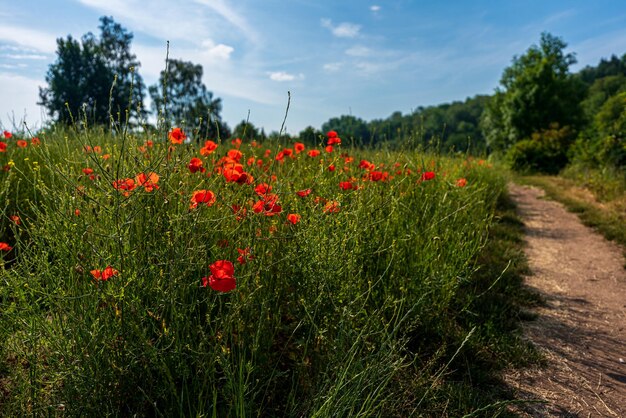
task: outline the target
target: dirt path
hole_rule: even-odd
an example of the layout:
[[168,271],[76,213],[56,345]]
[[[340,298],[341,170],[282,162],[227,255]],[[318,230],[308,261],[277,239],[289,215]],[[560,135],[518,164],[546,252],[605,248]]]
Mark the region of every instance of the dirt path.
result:
[[526,226],[527,254],[533,275],[526,278],[527,285],[541,293],[547,301],[547,306],[537,309],[539,319],[525,324],[525,335],[546,355],[547,367],[513,372],[504,377],[508,384],[517,389],[520,399],[541,399],[547,403],[526,405],[517,410],[522,416],[541,417],[626,417],[626,273],[622,250],[590,229],[582,225],[576,215],[568,212],[558,203],[541,199],[543,191],[535,188],[510,185],[511,195]]

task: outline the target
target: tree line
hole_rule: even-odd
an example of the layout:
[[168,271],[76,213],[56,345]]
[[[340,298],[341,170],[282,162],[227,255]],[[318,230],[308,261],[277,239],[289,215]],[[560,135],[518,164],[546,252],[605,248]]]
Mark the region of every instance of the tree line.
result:
[[[609,165],[620,168],[626,166],[626,55],[601,60],[597,66],[588,66],[573,74],[569,68],[577,62],[574,54],[565,52],[567,45],[561,38],[543,32],[538,45],[532,45],[523,55],[514,57],[510,66],[504,69],[499,86],[492,95],[480,95],[451,103],[418,108],[407,114],[395,112],[387,118],[367,121],[352,115],[333,116],[318,129],[310,126],[298,133],[299,141],[316,145],[327,131],[334,130],[354,146],[376,146],[382,144],[411,144],[425,147],[436,146],[439,151],[497,154],[508,160],[513,168],[557,172],[571,161],[596,166]],[[40,101],[53,122],[65,124],[86,122],[105,126],[146,124],[147,110],[143,107],[147,93],[151,97],[152,109],[160,126],[181,126],[198,138],[225,138],[236,136],[245,139],[264,139],[278,136],[277,132],[267,133],[248,121],[241,121],[232,131],[221,117],[222,103],[202,82],[202,65],[171,58],[156,84],[147,87],[138,71],[140,64],[131,50],[133,35],[110,17],[101,17],[99,37],[89,32],[79,40],[70,37],[57,39],[57,60],[50,66],[46,76],[47,87],[40,89]]]

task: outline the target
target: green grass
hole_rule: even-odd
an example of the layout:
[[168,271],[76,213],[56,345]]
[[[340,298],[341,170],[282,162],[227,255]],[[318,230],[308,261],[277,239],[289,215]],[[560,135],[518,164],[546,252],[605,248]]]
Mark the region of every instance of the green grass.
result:
[[[522,363],[533,351],[519,340],[517,323],[524,315],[521,305],[534,299],[521,293],[518,274],[523,268],[518,225],[504,199],[505,178],[483,162],[407,151],[336,149],[328,154],[320,143],[279,162],[275,156],[293,143],[241,144],[242,167],[254,180],[244,184],[229,182],[216,169],[233,145],[224,140],[213,154],[201,156],[195,144],[167,145],[166,133],[109,135],[97,130],[69,129],[41,134],[41,145],[18,148],[13,140],[0,156],[0,196],[3,201],[0,238],[15,248],[0,255],[0,415],[127,416],[461,416],[479,411],[482,416],[500,416],[511,396],[495,378],[503,366]],[[208,267],[220,259],[233,262],[237,289],[224,293],[202,286],[202,278],[213,274]],[[272,216],[254,212],[260,197],[254,187],[262,183],[270,184],[282,210]],[[158,190],[139,186],[126,194],[112,186],[116,181],[151,172],[159,174]],[[190,208],[192,194],[201,189],[215,192],[215,203]],[[390,177],[379,181],[358,163],[365,158]],[[108,281],[95,280],[91,272],[110,266],[118,271]],[[192,157],[201,157],[206,173],[191,173],[187,167]],[[235,261],[246,248],[251,255],[243,265]],[[296,225],[286,221],[289,213],[301,215]],[[341,190],[341,181],[350,181],[357,189]],[[306,150],[321,149],[321,156],[308,157]],[[421,178],[427,170],[437,174],[433,180]],[[456,183],[461,177],[468,181],[463,188]],[[310,188],[307,198],[295,193]],[[93,168],[93,179],[84,169]]]

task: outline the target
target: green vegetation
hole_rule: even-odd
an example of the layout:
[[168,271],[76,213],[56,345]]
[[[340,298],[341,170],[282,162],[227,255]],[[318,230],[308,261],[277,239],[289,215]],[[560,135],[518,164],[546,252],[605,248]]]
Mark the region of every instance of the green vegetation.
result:
[[497,93],[368,122],[352,115],[333,118],[319,129],[308,127],[294,140],[243,121],[232,130],[220,119],[221,103],[202,83],[202,66],[169,59],[158,84],[149,88],[159,120],[156,127],[145,124],[144,88],[130,44],[133,36],[110,18],[103,18],[100,37],[58,39],[58,61],[51,65],[41,99],[55,123],[37,134],[4,132],[0,146],[0,341],[0,415],[311,416],[505,416],[514,395],[497,379],[500,370],[540,360],[533,348],[519,337],[519,321],[530,318],[525,308],[541,302],[521,286],[527,268],[522,253],[521,224],[506,193],[506,177],[484,160],[468,156],[493,152],[518,172],[561,173],[592,188],[603,202],[572,198],[572,181],[531,176],[524,180],[541,185],[615,240],[625,243],[624,200],[626,55],[571,74],[568,69],[575,59],[561,39],[548,34],[505,70]]
[[482,125],[487,143],[491,150],[502,156],[511,168],[520,173],[561,174],[594,191],[600,200],[613,199],[626,193],[626,53],[621,59],[614,56],[609,60],[602,60],[597,67],[587,67],[576,74],[571,74],[568,69],[575,61],[573,54],[564,52],[566,45],[562,40],[549,34],[542,34],[540,46],[533,46],[522,56],[513,60],[513,64],[503,72],[501,87],[490,100],[482,117]]
[[[343,145],[336,135],[315,147],[273,142],[183,144],[184,132],[171,129],[168,144],[162,133],[109,135],[97,129],[58,129],[31,138],[5,137],[6,151],[0,153],[3,249],[0,255],[0,414],[6,416],[32,415],[295,416],[461,416],[475,412],[483,416],[501,416],[512,397],[498,382],[497,373],[503,366],[527,362],[530,348],[520,342],[516,332],[517,319],[524,316],[519,304],[529,300],[519,289],[520,249],[519,224],[508,209],[494,217],[495,207],[503,208],[506,180],[482,160],[440,157],[411,151],[360,151]],[[319,149],[331,142],[333,150]]]
[[[583,95],[583,88],[570,74],[568,69],[575,61],[573,54],[563,54],[566,44],[560,39],[544,32],[541,37],[540,45],[530,47],[524,55],[514,58],[512,65],[504,70],[500,83],[502,87],[491,100],[483,116],[482,125],[488,144],[493,151],[506,152],[521,141],[531,141],[541,143],[533,148],[541,151],[544,135],[531,138],[533,134],[552,127],[567,127],[575,130],[579,126],[581,117],[579,103]],[[559,164],[559,159],[552,164]]]

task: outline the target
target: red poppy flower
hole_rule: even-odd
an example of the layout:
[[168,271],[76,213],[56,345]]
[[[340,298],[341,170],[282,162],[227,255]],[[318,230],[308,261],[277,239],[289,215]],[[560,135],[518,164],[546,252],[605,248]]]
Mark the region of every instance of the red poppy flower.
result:
[[131,178],[125,178],[127,179],[122,179],[114,181],[113,183],[113,187],[117,190],[121,191],[122,192],[124,196],[128,197],[130,192],[136,188],[135,180]]
[[384,178],[385,177],[383,172],[379,171],[370,171],[369,174],[369,178],[370,180],[375,182],[383,180]]
[[358,167],[365,170],[370,171],[375,169],[375,165],[370,162],[366,160],[361,160]]
[[266,183],[262,183],[258,185],[254,189],[256,194],[262,197],[263,196],[272,191],[272,187]]
[[266,194],[263,199],[256,202],[255,203],[252,208],[255,213],[262,213],[267,216],[273,216],[278,214],[282,212],[282,207],[278,203],[278,196],[274,194]]
[[231,163],[225,165],[222,169],[222,174],[227,182],[235,182],[239,184],[249,184],[253,182],[254,178],[245,172],[242,165],[237,163]]
[[93,152],[98,154],[102,152],[102,150],[100,146],[94,146],[93,148]]
[[464,178],[459,178],[456,182],[456,186],[459,187],[465,187],[467,184],[467,180]]
[[327,144],[328,145],[342,144],[341,143],[341,139],[340,139],[335,131],[329,131],[327,134],[328,139]]
[[94,169],[88,168],[84,168],[82,169],[83,175],[84,173],[87,177],[88,176],[92,175],[94,171],[92,170]]
[[431,171],[427,171],[429,172],[424,172],[421,177],[421,180],[426,181],[431,180],[435,178],[435,172]]
[[332,153],[334,148],[333,147],[332,145],[328,145],[325,147],[325,151],[328,153]]
[[154,190],[160,188],[157,184],[159,180],[159,175],[153,172],[147,173],[142,173],[138,174],[135,178],[135,182],[144,187],[145,192],[151,192]]
[[287,215],[287,221],[294,225],[295,225],[301,220],[301,216],[298,214],[291,213]]
[[305,145],[302,143],[296,142],[294,145],[294,149],[297,155],[298,154],[305,150]]
[[[6,252],[10,251],[13,247],[4,242],[0,242],[0,251],[4,251]],[[6,131],[5,132],[6,134]]]
[[278,152],[275,158],[276,161],[283,161],[285,154],[283,150],[282,150]]
[[3,134],[6,139],[10,139],[13,135],[8,131],[5,130],[3,133]]
[[16,143],[17,146],[21,148],[23,148],[27,147],[28,143],[27,141],[23,140],[18,140]]
[[195,157],[191,159],[189,164],[188,165],[188,169],[189,169],[191,173],[195,173],[199,171],[203,173],[207,170],[203,167],[203,162],[200,158]]
[[239,163],[243,155],[242,152],[237,149],[232,149],[227,152],[227,156],[232,159],[238,163]]
[[237,149],[241,147],[242,141],[240,138],[237,138],[231,141],[232,146],[233,144]]
[[119,272],[115,269],[110,266],[107,266],[102,272],[102,280],[105,281],[114,276],[118,275]]
[[236,279],[234,276],[234,266],[229,260],[219,260],[209,266],[211,272],[211,276],[202,278],[202,287],[210,286],[214,290],[222,292],[228,292],[236,288]]
[[308,188],[308,189],[301,190],[296,192],[297,195],[301,197],[305,197],[311,194],[312,190],[313,189]]
[[315,157],[319,156],[321,152],[319,150],[315,149],[311,150],[310,149],[307,153],[307,155],[311,157]]
[[7,146],[8,145],[4,142],[0,141],[0,152],[6,152]]
[[106,281],[108,280],[112,277],[116,276],[120,273],[118,271],[109,265],[105,269],[101,271],[96,269],[95,270],[91,270],[90,272],[94,279],[98,281]]
[[214,152],[218,145],[214,142],[210,140],[208,140],[200,150],[200,154],[204,156],[206,156]]
[[246,263],[247,261],[255,259],[253,255],[251,255],[251,251],[249,247],[248,247],[244,249],[242,249],[238,248],[237,250],[239,254],[238,258],[237,256],[237,261],[242,265]]
[[325,205],[323,209],[324,213],[338,213],[340,210],[340,203],[336,201],[328,201]]
[[330,165],[328,168],[329,171],[334,172],[336,168],[335,165]]
[[40,145],[41,142],[39,138],[37,137],[33,137],[31,140],[31,144],[34,146]]
[[181,128],[176,127],[171,130],[168,134],[168,138],[172,144],[182,144],[187,137],[185,133],[183,132]]
[[79,215],[80,217],[81,213],[79,209],[75,209],[74,214],[74,215],[78,217]]
[[350,190],[356,188],[351,182],[345,181],[344,182],[340,182],[339,185],[340,189],[345,190]]
[[194,209],[200,204],[205,204],[210,207],[216,202],[216,196],[212,191],[208,190],[198,190],[193,193],[191,200],[190,209]]
[[20,217],[16,215],[11,215],[10,217],[11,221],[13,221],[16,225],[20,225]]

